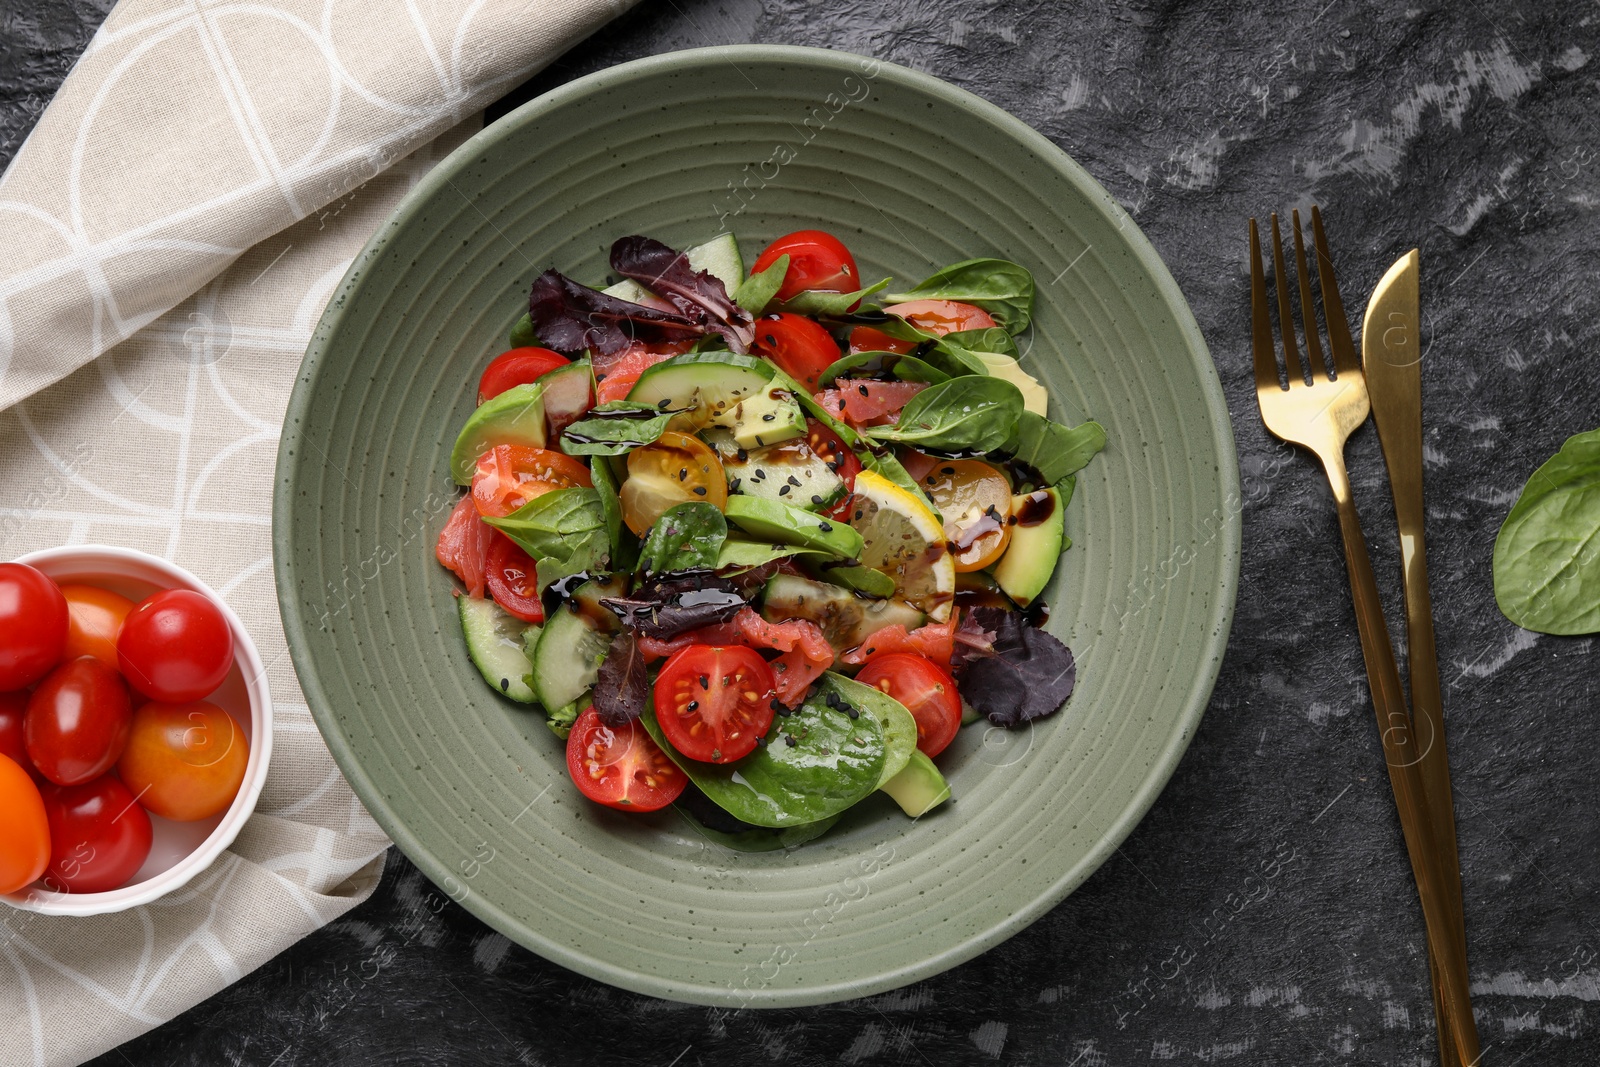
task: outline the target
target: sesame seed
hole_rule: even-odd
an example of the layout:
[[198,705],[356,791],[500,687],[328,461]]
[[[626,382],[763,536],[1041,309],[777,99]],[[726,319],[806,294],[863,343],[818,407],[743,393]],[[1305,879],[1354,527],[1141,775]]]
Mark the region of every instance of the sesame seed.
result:
[[698,496],[705,496],[707,493],[707,488],[703,486],[695,486],[693,492]]

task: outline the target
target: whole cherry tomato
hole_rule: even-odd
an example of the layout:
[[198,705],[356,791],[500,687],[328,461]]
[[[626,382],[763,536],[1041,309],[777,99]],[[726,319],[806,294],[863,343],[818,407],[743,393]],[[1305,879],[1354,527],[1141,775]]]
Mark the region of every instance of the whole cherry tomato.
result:
[[50,578],[33,567],[16,563],[0,563],[0,691],[18,690],[33,684],[55,667],[62,658],[68,635],[68,609],[65,597]]
[[158,592],[137,605],[127,616],[117,643],[119,666],[129,685],[153,699],[181,704],[201,699],[216,691],[233,665],[233,634],[221,610],[206,596],[190,590],[175,589]]
[[12,893],[34,882],[45,872],[50,856],[50,834],[44,805],[39,789],[23,768],[8,756],[0,753],[0,894]]
[[27,690],[11,693],[0,693],[0,753],[12,759],[32,775],[38,775],[26,750],[24,721],[30,694]]
[[114,669],[118,668],[116,643],[123,621],[135,605],[131,600],[111,591],[88,585],[72,584],[60,587],[69,608],[69,631],[63,658],[72,659],[82,656],[92,656]]
[[776,295],[779,300],[787,300],[804,290],[818,290],[836,292],[851,292],[861,288],[859,269],[852,255],[844,244],[831,234],[818,230],[801,230],[780,237],[765,249],[757,259],[751,273],[761,273],[785,254],[791,257],[783,282]]
[[44,880],[50,888],[71,893],[94,893],[120,888],[139,870],[151,850],[152,828],[147,812],[137,803],[135,795],[114,775],[106,774],[89,782],[69,787],[48,786],[41,792],[50,832],[50,860]]
[[117,768],[120,778],[139,798],[139,802],[152,813],[176,821],[195,821],[211,817],[230,806],[244,779],[250,750],[243,729],[226,711],[207,701],[182,704],[152,702],[141,707],[134,715],[130,739]]
[[105,773],[119,760],[128,739],[132,716],[129,693],[121,675],[98,660],[87,656],[65,662],[43,680],[30,698],[24,724],[26,748],[38,772],[57,785],[70,786],[87,782]]

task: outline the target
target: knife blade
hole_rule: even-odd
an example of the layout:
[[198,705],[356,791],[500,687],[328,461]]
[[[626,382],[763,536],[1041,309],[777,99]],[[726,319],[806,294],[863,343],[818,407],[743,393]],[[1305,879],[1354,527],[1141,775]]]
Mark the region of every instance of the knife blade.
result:
[[[1431,597],[1428,582],[1424,522],[1419,255],[1415,248],[1390,266],[1372,295],[1363,318],[1362,345],[1363,368],[1394,500],[1400,543],[1408,642],[1407,668],[1414,733],[1424,750],[1418,764],[1428,816],[1443,857],[1443,872],[1460,959],[1466,959],[1459,860],[1443,716]],[[1455,1062],[1447,1027],[1439,1026],[1441,1053],[1446,1063]],[[1436,1015],[1444,1008],[1435,960],[1434,996]],[[1476,1062],[1478,1048],[1462,1049],[1465,1062]],[[1468,1033],[1476,1044],[1475,1024],[1465,1019]]]

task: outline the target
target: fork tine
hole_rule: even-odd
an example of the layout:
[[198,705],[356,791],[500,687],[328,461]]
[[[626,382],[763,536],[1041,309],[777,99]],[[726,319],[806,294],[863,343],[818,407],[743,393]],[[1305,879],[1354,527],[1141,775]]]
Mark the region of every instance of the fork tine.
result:
[[1293,209],[1292,216],[1295,257],[1298,277],[1301,312],[1309,373],[1314,381],[1320,376],[1327,379],[1328,374],[1316,321],[1309,271],[1304,246],[1298,209]]
[[1312,205],[1311,218],[1317,261],[1317,271],[1322,293],[1330,346],[1336,371],[1340,374],[1360,372],[1360,362],[1353,344],[1346,314],[1340,297],[1319,207]]
[[[1284,351],[1288,385],[1291,389],[1298,384],[1304,384],[1305,380],[1299,361],[1289,294],[1290,284],[1284,258],[1277,214],[1273,212],[1271,216],[1275,276],[1274,281],[1279,308],[1279,322],[1282,345]],[[1313,318],[1308,332],[1314,330],[1315,323]]]
[[1251,284],[1253,357],[1256,383],[1258,390],[1270,387],[1282,388],[1279,378],[1268,306],[1258,228],[1256,218],[1249,218],[1249,229]]

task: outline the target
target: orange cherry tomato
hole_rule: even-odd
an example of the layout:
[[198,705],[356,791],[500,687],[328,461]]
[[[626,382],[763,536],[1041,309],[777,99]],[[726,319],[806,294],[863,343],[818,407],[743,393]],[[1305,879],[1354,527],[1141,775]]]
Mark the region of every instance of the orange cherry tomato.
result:
[[519,445],[502,444],[489,450],[478,461],[472,484],[472,495],[480,514],[485,517],[503,517],[511,514],[534,498],[557,489],[592,486],[589,470],[582,461],[556,451]]
[[49,826],[40,790],[24,768],[7,756],[0,754],[0,894],[15,892],[36,881],[44,872],[49,863],[51,846]]
[[204,820],[226,809],[233,801],[244,779],[250,748],[243,729],[226,711],[206,701],[179,704],[151,702],[135,711],[130,739],[117,768],[119,776],[149,812],[176,821]]
[[88,585],[73,584],[60,587],[68,603],[69,617],[68,637],[63,659],[92,656],[114,669],[119,669],[116,642],[124,620],[135,605],[133,601],[111,591]]
[[940,335],[958,331],[984,329],[996,326],[995,320],[984,310],[974,305],[948,300],[917,300],[889,306],[884,308],[885,313],[900,317],[916,327]]
[[950,544],[956,572],[980,571],[999,558],[1007,546],[1011,535],[1011,487],[1004,474],[989,464],[975,460],[947,460],[936,465],[921,479],[921,483],[945,520],[944,533]]
[[714,451],[695,436],[668,430],[654,444],[633,450],[627,457],[628,476],[620,488],[619,495],[624,522],[636,535],[643,537],[665,511],[677,504],[689,501],[706,501],[723,511],[727,501],[727,486],[725,473]]

